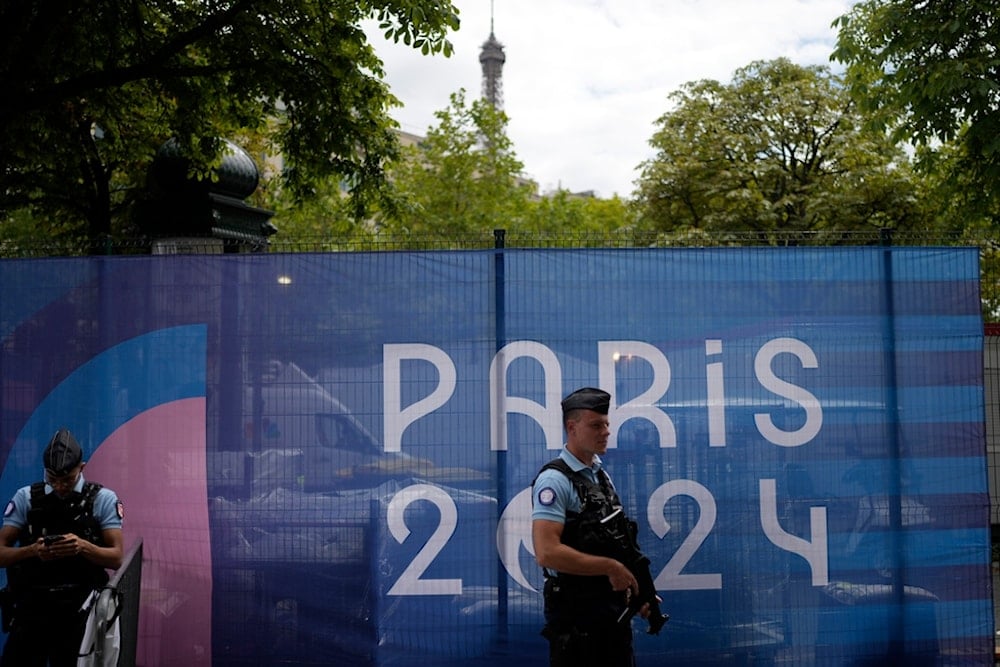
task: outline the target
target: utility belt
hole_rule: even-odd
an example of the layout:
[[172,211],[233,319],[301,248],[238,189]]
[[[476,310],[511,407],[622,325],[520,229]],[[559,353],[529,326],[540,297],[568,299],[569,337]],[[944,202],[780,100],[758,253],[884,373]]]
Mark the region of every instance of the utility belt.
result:
[[23,584],[14,589],[9,586],[0,591],[0,610],[7,616],[43,613],[47,610],[56,610],[69,611],[75,608],[79,608],[95,588],[89,584]]
[[28,619],[48,616],[52,614],[72,614],[80,609],[87,598],[95,589],[92,585],[80,584],[56,584],[54,585],[23,585],[14,590],[7,586],[0,590],[0,624],[5,632],[9,633],[17,617]]
[[607,576],[593,576],[556,574],[546,574],[544,592],[545,597],[559,597],[579,599],[608,598],[616,595],[611,586]]
[[53,597],[74,597],[83,594],[84,596],[96,588],[88,584],[68,583],[66,584],[42,585],[34,585],[24,586],[19,592],[19,597],[26,598],[33,598],[37,596],[42,595]]

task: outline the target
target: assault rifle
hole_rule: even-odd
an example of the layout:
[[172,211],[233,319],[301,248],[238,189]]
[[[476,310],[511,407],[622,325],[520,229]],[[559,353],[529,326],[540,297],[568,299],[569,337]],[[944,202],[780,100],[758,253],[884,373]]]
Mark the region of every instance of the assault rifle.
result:
[[661,611],[653,579],[649,568],[651,561],[640,551],[637,540],[638,527],[635,521],[625,519],[620,508],[600,521],[614,537],[616,552],[613,557],[623,563],[637,580],[639,590],[628,598],[627,606],[618,619],[618,623],[628,623],[645,605],[649,605],[648,634],[657,635],[669,618],[669,614],[665,614]]

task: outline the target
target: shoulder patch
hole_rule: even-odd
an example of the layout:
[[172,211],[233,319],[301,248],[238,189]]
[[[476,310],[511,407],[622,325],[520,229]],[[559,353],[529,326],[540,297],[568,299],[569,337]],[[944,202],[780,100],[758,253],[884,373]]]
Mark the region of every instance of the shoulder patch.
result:
[[556,496],[555,490],[551,487],[545,487],[539,491],[537,496],[540,504],[548,507],[554,503]]
[[13,500],[10,500],[5,508],[4,517],[8,517],[15,511],[15,506]]
[[119,519],[124,519],[125,515],[123,501],[119,500],[116,505],[116,511]]

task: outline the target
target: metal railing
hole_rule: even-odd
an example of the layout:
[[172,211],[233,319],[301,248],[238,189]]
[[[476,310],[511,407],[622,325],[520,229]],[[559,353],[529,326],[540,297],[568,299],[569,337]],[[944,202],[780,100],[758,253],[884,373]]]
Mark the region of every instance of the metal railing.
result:
[[107,646],[107,630],[117,621],[119,625],[117,666],[122,667],[134,667],[136,662],[143,549],[143,539],[139,538],[128,552],[122,565],[100,594],[96,603],[93,621],[96,625],[94,656],[96,665],[103,665],[106,654],[114,650],[113,646]]
[[263,246],[249,244],[237,239],[212,237],[156,238],[142,236],[62,239],[38,238],[0,239],[0,258],[31,258],[99,255],[210,254],[229,252],[269,252],[273,253],[403,251],[490,249],[496,247],[500,234],[505,248],[609,248],[779,246],[869,246],[873,245],[928,246],[976,245],[993,251],[1000,243],[995,232],[989,231],[983,234],[928,230],[894,230],[874,228],[859,230],[790,231],[786,230],[752,231],[691,230],[686,233],[645,231],[628,228],[600,232],[567,230],[557,233],[499,229],[448,235],[418,234],[404,236],[373,233],[347,237],[325,236],[273,236]]

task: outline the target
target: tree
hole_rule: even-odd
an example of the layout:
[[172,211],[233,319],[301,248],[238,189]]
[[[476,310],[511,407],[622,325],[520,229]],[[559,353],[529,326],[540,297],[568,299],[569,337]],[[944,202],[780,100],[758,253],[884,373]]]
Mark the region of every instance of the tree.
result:
[[377,223],[380,232],[395,239],[439,240],[447,244],[463,237],[488,233],[497,228],[514,229],[519,227],[532,186],[519,179],[522,167],[506,134],[507,116],[484,99],[478,99],[467,105],[464,89],[451,95],[449,107],[435,113],[439,125],[428,129],[427,136],[416,145],[404,148],[399,161],[391,167],[390,176],[400,204],[395,211],[379,215]]
[[412,0],[379,0],[316,2],[309,0],[223,0],[215,3],[166,0],[57,0],[52,4],[29,0],[4,0],[0,5],[0,80],[5,98],[0,113],[0,221],[9,219],[12,211],[29,209],[51,227],[98,237],[120,229],[158,147],[174,137],[197,174],[205,177],[220,154],[223,139],[237,132],[260,132],[272,137],[286,164],[283,177],[291,193],[308,194],[316,183],[333,176],[350,181],[356,209],[361,210],[384,185],[383,163],[397,151],[388,110],[396,101],[382,81],[382,66],[362,28],[362,22],[374,17],[387,38],[405,42],[427,53],[452,53],[446,31],[458,28],[457,11],[450,1]]
[[372,245],[398,247],[423,247],[430,243],[444,246],[470,241],[491,240],[494,229],[504,229],[515,242],[537,243],[544,240],[557,245],[576,244],[586,240],[606,241],[610,233],[629,228],[631,217],[627,203],[617,197],[607,200],[573,194],[561,190],[546,197],[534,197],[535,185],[521,176],[521,164],[506,133],[507,117],[483,99],[468,103],[463,89],[451,96],[449,107],[436,113],[439,124],[428,129],[427,136],[402,148],[400,159],[387,167],[393,187],[392,207],[380,211],[372,221],[351,221],[343,204],[343,187],[330,181],[307,200],[294,202],[281,195],[267,198],[261,203],[278,211],[274,220],[281,232],[276,242],[295,245],[300,242],[314,248],[318,239],[327,247],[354,248]]
[[642,164],[635,199],[641,228],[664,232],[676,237],[707,235],[718,240],[724,232],[754,233],[758,240],[773,239],[773,232],[820,232],[819,240],[830,242],[851,231],[882,228],[910,228],[923,219],[916,197],[914,181],[905,154],[882,133],[865,129],[857,111],[837,77],[823,66],[804,67],[779,59],[767,62],[759,61],[737,71],[729,85],[708,79],[687,84],[671,96],[674,107],[657,121],[658,129],[649,143],[657,150],[653,158]]
[[366,220],[357,218],[353,215],[348,194],[342,184],[333,178],[316,185],[311,195],[301,199],[285,196],[279,196],[267,202],[275,214],[272,220],[279,232],[272,240],[273,245],[285,251],[355,250],[370,247],[375,241],[373,230]]
[[609,199],[576,195],[564,190],[560,190],[529,202],[522,230],[534,238],[547,238],[557,245],[584,245],[590,240],[597,243],[606,243],[611,236],[631,228],[632,218],[628,203],[616,196]]
[[891,130],[895,139],[933,148],[943,144],[955,144],[949,155],[949,177],[978,193],[971,214],[1000,220],[1000,82],[1000,13],[994,0],[915,1],[911,0],[869,0],[859,3],[833,24],[839,27],[837,47],[832,58],[846,65],[846,80],[855,99],[876,127]]

